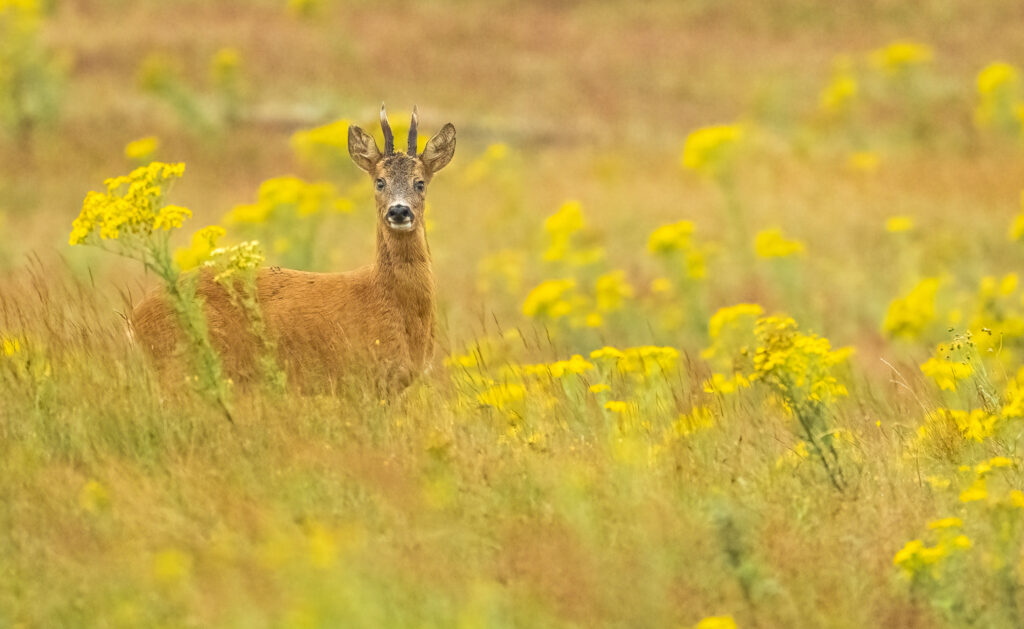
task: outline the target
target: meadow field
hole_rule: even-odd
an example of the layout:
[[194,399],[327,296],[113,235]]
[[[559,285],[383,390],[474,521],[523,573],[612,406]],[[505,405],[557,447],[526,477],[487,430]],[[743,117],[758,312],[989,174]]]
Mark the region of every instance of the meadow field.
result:
[[[1024,239],[1024,6],[1015,0],[642,2],[317,0],[0,0],[0,627],[347,627],[1018,628],[1024,626]],[[315,271],[347,271],[374,260],[374,185],[347,154],[348,127],[355,123],[381,139],[377,113],[383,100],[401,145],[416,104],[422,141],[451,121],[459,131],[456,157],[429,185],[427,226],[437,287],[437,348],[427,372],[394,396],[370,386],[341,386],[329,393],[301,392],[268,362],[259,381],[242,387],[214,367],[169,383],[127,333],[126,318],[148,290],[211,265],[246,280],[260,264]]]

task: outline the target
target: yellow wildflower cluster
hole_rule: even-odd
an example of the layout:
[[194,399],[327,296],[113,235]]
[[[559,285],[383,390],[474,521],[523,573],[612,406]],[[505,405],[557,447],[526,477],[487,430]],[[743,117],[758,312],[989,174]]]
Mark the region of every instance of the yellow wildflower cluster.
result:
[[625,348],[621,350],[610,346],[606,346],[590,352],[590,358],[602,367],[602,373],[609,374],[615,373],[628,376],[634,379],[645,380],[674,373],[678,365],[679,351],[671,347],[645,346]]
[[177,248],[174,253],[175,262],[181,270],[189,270],[199,266],[209,259],[210,255],[217,247],[217,242],[227,234],[223,227],[215,225],[209,225],[194,232],[189,246]]
[[584,229],[585,225],[582,209],[582,204],[578,201],[571,200],[566,202],[552,215],[545,220],[544,227],[549,243],[543,257],[545,261],[554,262],[565,262],[574,267],[583,267],[595,264],[604,258],[604,251],[599,247],[592,247],[586,248],[574,246],[575,237]]
[[217,51],[212,58],[210,64],[210,73],[214,84],[221,87],[228,86],[239,80],[239,73],[241,70],[242,61],[241,54],[236,48],[222,48]]
[[848,391],[833,374],[834,368],[846,362],[853,350],[849,347],[833,350],[829,341],[812,333],[802,333],[793,319],[787,317],[769,316],[757,320],[754,331],[758,344],[754,359],[751,380],[764,380],[791,406],[812,402],[827,405],[836,398],[846,396]]
[[230,277],[237,275],[247,276],[259,268],[265,260],[262,250],[258,241],[248,241],[226,248],[217,248],[210,252],[209,259],[204,265],[216,272],[214,280],[218,282],[224,281]]
[[691,170],[707,176],[716,176],[723,175],[731,165],[737,148],[744,139],[745,131],[741,125],[732,124],[730,125],[719,125],[700,128],[690,133],[686,140],[681,157],[681,164],[684,169]]
[[677,222],[660,226],[652,232],[648,240],[647,250],[666,262],[673,277],[684,277],[691,280],[697,280],[704,279],[706,275],[706,256],[704,250],[694,242],[695,225],[692,221],[683,220]]
[[1022,101],[1022,87],[1019,70],[1014,66],[1005,62],[995,62],[980,70],[977,79],[978,102],[974,114],[975,122],[979,128],[1000,130],[1015,135],[1019,135],[1024,118],[1024,101]]
[[891,76],[896,76],[907,72],[912,68],[928,64],[933,60],[934,53],[931,47],[921,43],[910,40],[898,40],[873,51],[869,57],[872,65]]
[[913,219],[907,216],[893,216],[885,220],[885,230],[890,233],[902,233],[911,231],[913,229],[914,225]]
[[754,246],[755,252],[759,257],[767,259],[776,258],[783,258],[802,255],[805,251],[805,246],[801,241],[793,239],[787,239],[780,228],[772,228],[758,232],[755,237]]
[[142,162],[149,160],[159,148],[160,144],[159,138],[155,136],[148,136],[129,142],[125,147],[124,151],[125,157],[133,161]]
[[223,218],[227,224],[259,224],[306,217],[323,212],[330,211],[348,213],[352,211],[353,205],[351,200],[339,196],[335,186],[327,182],[307,182],[295,176],[282,176],[264,181],[260,186],[256,203],[238,205]]
[[738,627],[732,616],[711,616],[703,619],[696,624],[693,629],[737,629]]
[[939,278],[931,277],[922,280],[904,297],[893,300],[888,309],[882,327],[883,331],[887,336],[911,340],[919,338],[924,335],[936,320],[936,297],[942,282]]
[[949,562],[972,547],[972,541],[958,530],[963,525],[954,519],[941,520],[942,526],[928,528],[938,532],[939,539],[935,545],[929,547],[920,539],[911,540],[894,556],[893,563],[907,579],[914,581],[942,579],[945,570],[949,568]]
[[851,71],[851,64],[844,59],[834,65],[835,69],[829,82],[819,95],[819,107],[826,115],[837,116],[847,113],[859,91],[858,81]]
[[341,119],[312,129],[299,131],[293,134],[291,141],[292,148],[303,159],[313,163],[334,166],[340,163],[343,158],[347,159],[348,135],[348,130],[352,122],[346,119]]
[[75,219],[69,239],[71,245],[83,244],[95,234],[102,239],[118,239],[123,233],[144,238],[155,231],[168,230],[182,226],[183,220],[191,216],[191,210],[177,206],[165,206],[163,202],[167,190],[173,181],[180,178],[184,172],[184,164],[167,164],[155,162],[147,166],[138,168],[128,175],[105,180],[106,193],[91,192],[87,195],[80,216]]

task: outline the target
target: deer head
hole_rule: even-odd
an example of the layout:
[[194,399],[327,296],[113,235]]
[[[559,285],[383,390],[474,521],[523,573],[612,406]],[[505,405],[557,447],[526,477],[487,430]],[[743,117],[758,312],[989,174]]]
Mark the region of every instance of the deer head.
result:
[[380,234],[394,239],[415,233],[422,234],[424,227],[424,203],[426,189],[433,175],[447,165],[454,153],[456,142],[455,128],[450,122],[428,141],[423,152],[417,155],[417,111],[413,109],[406,153],[395,152],[394,139],[383,104],[380,116],[385,145],[382,153],[372,137],[358,126],[350,126],[348,134],[348,150],[354,162],[369,175],[374,184]]

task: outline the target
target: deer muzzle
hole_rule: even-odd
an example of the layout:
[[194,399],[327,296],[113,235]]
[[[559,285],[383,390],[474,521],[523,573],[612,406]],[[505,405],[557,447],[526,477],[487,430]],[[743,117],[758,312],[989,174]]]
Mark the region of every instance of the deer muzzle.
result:
[[385,217],[390,228],[399,231],[411,231],[414,227],[414,215],[412,211],[408,206],[400,204],[396,204],[389,207]]

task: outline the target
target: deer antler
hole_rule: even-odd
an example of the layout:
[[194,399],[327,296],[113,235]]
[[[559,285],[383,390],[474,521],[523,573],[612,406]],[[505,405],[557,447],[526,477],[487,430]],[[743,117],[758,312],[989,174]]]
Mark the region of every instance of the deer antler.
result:
[[414,157],[417,155],[417,133],[418,115],[416,106],[414,104],[412,111],[411,123],[408,138],[408,144],[407,155]]
[[387,117],[384,104],[383,103],[380,112],[380,120],[385,142],[384,155],[394,154],[394,137],[389,123]]

